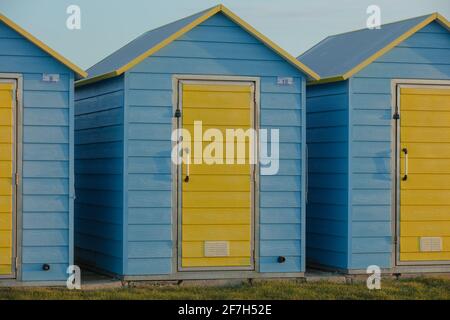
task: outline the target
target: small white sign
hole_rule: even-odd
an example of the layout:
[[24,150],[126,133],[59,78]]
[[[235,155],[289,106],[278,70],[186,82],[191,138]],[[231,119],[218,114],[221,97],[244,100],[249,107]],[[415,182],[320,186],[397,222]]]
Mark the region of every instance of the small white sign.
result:
[[60,75],[58,74],[43,74],[42,81],[47,82],[59,82],[60,80]]
[[291,77],[278,77],[277,80],[277,84],[281,86],[292,86],[294,83],[294,79]]

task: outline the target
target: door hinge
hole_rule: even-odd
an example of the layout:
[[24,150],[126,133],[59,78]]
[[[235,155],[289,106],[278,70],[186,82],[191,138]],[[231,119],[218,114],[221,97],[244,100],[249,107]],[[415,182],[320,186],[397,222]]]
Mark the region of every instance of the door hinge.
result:
[[15,260],[15,269],[18,270],[19,268],[20,260],[19,262],[19,257],[16,257]]
[[393,115],[393,119],[395,120],[399,120],[400,118],[400,116],[398,112],[397,112]]
[[15,184],[17,187],[20,183],[20,175],[17,173],[15,173]]
[[181,118],[181,110],[180,109],[176,109],[174,116],[176,118]]

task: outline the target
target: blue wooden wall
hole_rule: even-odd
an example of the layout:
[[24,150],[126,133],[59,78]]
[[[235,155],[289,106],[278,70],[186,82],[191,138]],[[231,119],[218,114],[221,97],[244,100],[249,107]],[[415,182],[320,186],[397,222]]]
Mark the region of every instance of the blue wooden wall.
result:
[[351,173],[350,177],[351,197],[351,248],[350,269],[365,269],[368,265],[375,264],[385,268],[392,267],[392,257],[393,243],[391,209],[392,204],[391,193],[392,188],[391,171],[391,130],[392,126],[391,85],[391,79],[450,79],[450,33],[440,25],[434,22],[412,36],[362,70],[350,80],[351,104]]
[[[73,72],[0,21],[0,73],[18,73],[23,75],[23,196],[22,200],[23,212],[23,221],[21,257],[22,267],[22,280],[27,281],[67,280],[66,269],[73,259],[72,247],[73,243],[73,146],[73,90],[74,76]],[[42,73],[51,73],[60,74],[60,81],[55,83],[42,82]],[[42,270],[43,263],[48,263],[51,268],[47,272]]]
[[[362,70],[347,81],[308,87],[308,140],[310,151],[310,176],[309,187],[307,256],[311,262],[319,263],[337,268],[364,270],[370,265],[375,264],[385,269],[393,266],[392,255],[394,248],[391,193],[393,188],[391,166],[393,160],[391,152],[392,129],[393,121],[391,83],[393,79],[450,79],[450,33],[435,21],[412,36]],[[337,125],[345,124],[342,118],[343,114],[336,113],[328,117],[315,116],[315,111],[328,106],[328,110],[332,110],[346,102],[348,109],[347,129],[339,133]],[[344,243],[336,241],[336,237],[325,239],[316,236],[317,233],[326,234],[331,232],[341,235],[347,227],[348,250],[344,250]],[[344,204],[348,204],[348,226],[335,224],[338,215],[345,220],[345,213],[338,209]],[[327,173],[332,181],[324,180],[325,184],[321,186],[321,180],[315,175],[322,170]],[[328,144],[330,139],[334,142],[342,140],[348,142],[348,147],[344,144],[339,147]],[[337,176],[345,172],[348,182],[340,181]],[[316,203],[334,205],[323,210]],[[347,262],[341,255],[337,256],[336,251],[341,251],[347,255]],[[348,192],[342,189],[348,183]],[[334,160],[322,159],[326,155]],[[347,163],[349,170],[345,169]]]
[[76,89],[75,106],[75,172],[76,176],[75,227],[75,240],[76,262],[85,265],[121,275],[123,271],[123,187],[124,113],[124,98],[123,77],[118,77],[87,86],[83,86]]
[[[281,152],[280,173],[275,176],[260,178],[260,272],[304,272],[303,229],[304,177],[302,163],[304,149],[303,145],[305,109],[301,107],[304,99],[304,76],[257,40],[223,15],[219,13],[125,74],[126,110],[125,138],[127,142],[125,158],[126,177],[125,182],[125,206],[129,212],[126,218],[125,275],[145,275],[168,274],[177,271],[172,269],[173,250],[172,221],[171,131],[172,127],[172,74],[199,74],[261,77],[261,128],[280,128]],[[290,76],[295,78],[295,86],[277,87],[277,76]],[[279,255],[288,257],[286,263],[280,265],[276,260]]]
[[306,256],[308,263],[319,265],[336,267],[346,269],[348,265],[348,248],[349,244],[348,230],[348,170],[349,138],[348,81],[343,82],[309,86],[307,90],[307,133],[308,155],[308,186],[306,232]]

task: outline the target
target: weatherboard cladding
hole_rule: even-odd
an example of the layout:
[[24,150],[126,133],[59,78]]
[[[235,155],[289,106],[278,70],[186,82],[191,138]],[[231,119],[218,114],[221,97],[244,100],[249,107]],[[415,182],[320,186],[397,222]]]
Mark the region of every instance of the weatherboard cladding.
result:
[[348,133],[349,118],[348,101],[348,81],[342,81],[341,83],[307,87],[307,133],[308,155],[308,195],[306,225],[307,262],[314,263],[319,261],[323,264],[334,265],[345,269],[347,265],[348,247],[348,188],[349,184],[348,173],[348,154],[349,150]]
[[[168,275],[177,271],[173,269],[173,257],[172,216],[171,134],[173,117],[172,94],[172,79],[174,74],[187,74],[261,77],[261,112],[260,119],[262,128],[280,128],[281,152],[280,173],[275,176],[262,176],[260,183],[260,230],[258,239],[260,272],[304,272],[303,236],[304,202],[303,148],[305,111],[303,107],[305,84],[305,76],[276,54],[224,15],[218,13],[128,71],[124,75],[124,145],[123,154],[124,180],[123,189],[123,233],[124,275]],[[294,78],[294,86],[277,86],[277,76],[289,76]],[[79,87],[80,92],[97,90],[96,83]],[[104,197],[105,205],[111,206],[116,201],[111,197]],[[278,256],[287,256],[286,264],[277,263]],[[107,264],[103,269],[118,273]],[[85,157],[85,152],[77,151],[77,157]],[[113,234],[112,229],[108,229],[108,237]],[[94,202],[99,197],[91,197]]]
[[[63,280],[67,278],[66,269],[73,260],[72,243],[73,185],[73,137],[71,133],[73,126],[73,97],[74,75],[72,71],[8,26],[0,21],[0,73],[14,73],[23,75],[23,161],[22,232],[21,263],[23,281],[42,281]],[[41,81],[44,73],[60,74],[60,81],[52,83]],[[50,264],[50,271],[42,271],[42,264]]]
[[[308,244],[307,256],[311,262],[337,268],[360,270],[374,264],[384,268],[393,267],[392,255],[393,251],[392,219],[391,214],[392,203],[391,194],[393,186],[391,175],[391,130],[392,126],[391,85],[392,79],[450,79],[450,34],[440,23],[432,22],[354,75],[349,80],[324,84],[308,86],[307,108],[309,116],[320,108],[334,109],[344,101],[343,96],[348,95],[348,101],[345,106],[348,110],[347,126],[338,135],[337,118],[331,124],[329,118],[324,117],[320,120],[308,121],[309,147],[316,148],[314,144],[322,145],[323,149],[317,151],[318,157],[323,153],[335,159],[314,164],[310,159],[309,199],[325,199],[325,192],[321,187],[315,185],[314,168],[322,163],[324,168],[331,174],[346,173],[344,166],[348,165],[348,226],[343,225],[339,228],[348,239],[348,251],[343,250],[344,245],[337,245],[335,237],[324,240],[318,239],[319,245]],[[330,201],[332,206],[326,211],[309,204],[307,216],[308,221],[322,215],[314,225],[308,225],[308,239],[312,238],[311,233],[317,233],[317,225],[331,224],[336,226],[333,221],[342,218],[345,223],[345,213],[340,211],[343,204]],[[348,144],[348,155],[340,154],[334,146],[329,145],[330,134],[334,142],[340,140]],[[331,181],[325,184],[326,190],[336,188]],[[347,254],[347,263],[337,253]],[[323,127],[323,133],[317,133],[315,127]],[[336,96],[336,92],[342,92],[342,96]],[[341,156],[344,163],[337,160]],[[326,249],[333,254],[325,254]],[[339,137],[333,137],[332,131]],[[324,96],[318,98],[319,93]],[[331,96],[336,97],[329,101]],[[344,234],[347,227],[348,233]]]
[[75,118],[75,172],[77,197],[75,203],[75,251],[78,263],[90,265],[100,269],[106,269],[119,274],[123,273],[123,182],[124,136],[124,98],[123,77],[116,77],[93,85],[77,88],[75,96],[76,105]]

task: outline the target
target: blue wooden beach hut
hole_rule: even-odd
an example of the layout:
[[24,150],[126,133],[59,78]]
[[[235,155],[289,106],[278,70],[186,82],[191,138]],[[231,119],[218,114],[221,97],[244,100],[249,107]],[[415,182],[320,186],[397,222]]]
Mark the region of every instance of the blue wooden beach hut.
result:
[[379,29],[365,29],[328,37],[298,58],[302,62],[317,72],[321,76],[321,81],[312,81],[307,88],[307,141],[309,153],[309,191],[307,211],[307,259],[311,264],[352,273],[365,273],[368,266],[377,265],[387,272],[449,271],[450,261],[450,47],[449,21],[438,14],[432,14],[384,25]]
[[[128,279],[197,279],[273,277],[299,277],[305,270],[304,238],[305,198],[305,88],[307,79],[318,79],[317,75],[226,8],[221,5],[143,34],[89,69],[89,77],[76,84],[76,218],[76,257],[80,264]],[[280,129],[280,156],[279,171],[274,175],[261,175],[258,166],[214,165],[174,165],[171,159],[172,131],[178,128],[190,129],[196,119],[223,132],[225,127]]]
[[73,242],[74,154],[73,150],[74,142],[73,134],[74,126],[74,79],[87,75],[84,71],[74,65],[0,13],[0,284],[15,281],[53,282],[66,280],[68,276],[66,272],[68,266],[73,264]]

